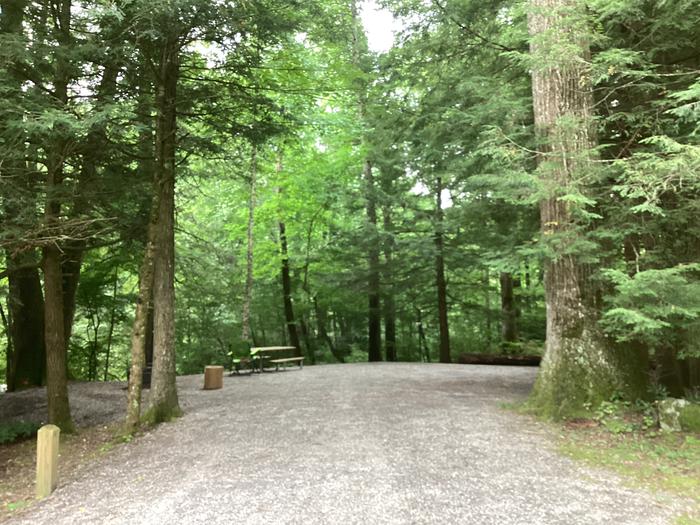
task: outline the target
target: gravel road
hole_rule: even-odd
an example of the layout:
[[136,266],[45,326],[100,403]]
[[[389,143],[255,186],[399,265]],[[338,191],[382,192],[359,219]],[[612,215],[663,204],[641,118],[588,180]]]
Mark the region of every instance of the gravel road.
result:
[[60,486],[53,495],[10,523],[93,524],[379,524],[563,524],[648,525],[673,523],[675,501],[624,487],[617,478],[559,456],[554,450],[551,429],[499,408],[502,402],[523,399],[531,386],[536,369],[515,367],[402,364],[358,364],[320,366],[252,376],[226,377],[222,391],[201,391],[202,375],[179,378],[179,392],[186,416],[113,451],[92,465],[78,480]]

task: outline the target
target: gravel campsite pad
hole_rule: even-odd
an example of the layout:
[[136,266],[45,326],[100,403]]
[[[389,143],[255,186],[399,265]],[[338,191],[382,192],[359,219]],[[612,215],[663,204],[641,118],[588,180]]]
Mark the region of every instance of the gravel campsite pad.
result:
[[[680,509],[674,499],[627,488],[614,475],[583,466],[556,453],[549,427],[501,409],[501,403],[525,398],[537,370],[518,367],[401,364],[360,364],[320,366],[259,375],[226,377],[222,390],[202,391],[202,375],[177,379],[184,417],[162,426],[98,459],[72,481],[60,484],[54,495],[15,518],[10,523],[95,524],[171,523],[315,524],[431,523],[450,524],[622,524],[639,525],[670,524]],[[125,392],[121,383],[71,385],[72,404],[77,424],[101,424],[123,416]],[[0,396],[0,418],[19,418],[46,413],[43,398],[35,391]]]

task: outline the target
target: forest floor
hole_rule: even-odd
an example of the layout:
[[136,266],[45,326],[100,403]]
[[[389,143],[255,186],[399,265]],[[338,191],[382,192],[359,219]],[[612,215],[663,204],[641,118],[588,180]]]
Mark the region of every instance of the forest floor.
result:
[[[125,401],[123,383],[72,384],[71,388],[73,412],[78,425],[91,428],[62,441],[62,473],[57,491],[45,501],[30,504],[34,446],[31,441],[0,449],[0,500],[13,499],[11,510],[6,503],[4,517],[10,523],[239,523],[262,524],[295,523],[338,523],[583,524],[668,525],[692,509],[693,502],[667,493],[628,487],[620,478],[606,470],[562,456],[558,432],[551,426],[500,408],[525,398],[537,369],[517,367],[402,364],[356,364],[319,366],[262,375],[226,377],[223,390],[202,391],[202,375],[177,378],[184,417],[116,446],[111,442],[112,426],[122,417]],[[0,420],[46,417],[42,389],[0,396]],[[24,489],[18,488],[17,479],[24,479]]]

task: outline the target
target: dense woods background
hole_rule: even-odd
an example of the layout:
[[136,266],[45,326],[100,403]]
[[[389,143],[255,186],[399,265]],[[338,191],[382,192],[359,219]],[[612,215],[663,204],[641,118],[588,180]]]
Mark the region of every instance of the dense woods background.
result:
[[200,373],[206,364],[228,364],[252,345],[293,344],[313,363],[396,360],[452,362],[462,353],[545,354],[532,404],[547,415],[561,416],[613,396],[639,397],[696,395],[700,379],[700,147],[700,1],[582,0],[388,0],[383,3],[404,26],[389,53],[370,51],[356,1],[66,0],[0,0],[0,243],[5,264],[0,273],[1,328],[0,369],[10,390],[48,384],[50,420],[71,428],[66,380],[124,381],[131,365],[130,407],[139,405],[141,368],[152,370],[153,421],[178,412],[174,374]]

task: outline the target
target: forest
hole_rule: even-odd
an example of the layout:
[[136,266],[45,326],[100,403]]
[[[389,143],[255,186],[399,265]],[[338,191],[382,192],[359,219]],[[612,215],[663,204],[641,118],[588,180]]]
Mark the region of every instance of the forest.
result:
[[[0,0],[0,315],[0,372],[9,391],[46,385],[50,423],[72,430],[68,381],[129,381],[127,428],[168,419],[180,412],[174,377],[245,356],[251,346],[287,344],[298,348],[308,364],[384,361],[458,362],[463,354],[543,356],[538,378],[528,404],[545,417],[564,418],[613,398],[699,397],[700,381],[700,0],[382,0],[400,25],[390,50],[379,52],[370,48],[359,0]],[[140,407],[143,371],[150,377],[150,406]]]

